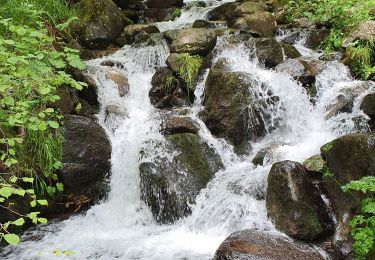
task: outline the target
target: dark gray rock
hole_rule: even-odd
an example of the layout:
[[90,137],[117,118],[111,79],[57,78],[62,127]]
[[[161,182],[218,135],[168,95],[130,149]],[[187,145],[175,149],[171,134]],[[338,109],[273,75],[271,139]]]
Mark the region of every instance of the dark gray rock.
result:
[[63,166],[60,173],[60,180],[64,185],[66,193],[84,194],[90,196],[94,199],[98,199],[102,194],[97,193],[99,188],[103,185],[106,175],[110,173],[111,165],[110,161],[111,155],[111,144],[104,130],[94,119],[76,115],[65,115],[64,124],[62,128],[62,134],[64,138],[62,149],[62,160]]
[[167,136],[167,145],[162,150],[168,153],[168,157],[177,152],[172,161],[166,157],[158,158],[154,158],[152,162],[143,162],[140,166],[141,190],[141,198],[151,209],[151,211],[156,220],[161,223],[172,223],[179,219],[183,218],[191,213],[191,205],[195,204],[195,199],[201,189],[205,188],[208,182],[213,176],[222,166],[220,159],[213,149],[208,146],[198,135],[186,133],[184,134],[176,134]]
[[316,239],[325,237],[331,234],[333,230],[333,222],[329,214],[329,211],[321,197],[318,190],[309,179],[306,170],[301,164],[290,161],[283,161],[274,164],[271,169],[268,178],[268,183],[266,200],[266,204],[268,215],[278,229],[284,232],[291,237],[303,240],[311,241]]

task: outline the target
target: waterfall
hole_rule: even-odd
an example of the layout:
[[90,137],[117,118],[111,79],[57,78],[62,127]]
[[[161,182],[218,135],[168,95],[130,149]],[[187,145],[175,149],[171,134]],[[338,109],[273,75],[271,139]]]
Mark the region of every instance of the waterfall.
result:
[[[68,257],[63,255],[58,258],[75,259],[119,259],[166,260],[179,259],[198,260],[211,259],[220,243],[233,231],[250,228],[268,232],[277,232],[267,217],[265,198],[267,175],[273,163],[282,160],[302,161],[317,153],[322,145],[343,134],[367,129],[366,117],[358,107],[366,93],[375,92],[374,83],[354,100],[353,112],[326,118],[326,109],[335,99],[338,93],[360,83],[352,79],[347,68],[336,61],[328,62],[326,68],[317,78],[317,99],[315,105],[311,104],[305,89],[289,75],[264,68],[253,54],[248,52],[241,44],[228,45],[224,35],[218,39],[214,60],[227,58],[231,71],[251,73],[259,84],[256,89],[257,94],[271,92],[280,99],[275,105],[264,108],[271,117],[265,119],[269,130],[264,138],[252,143],[253,151],[247,157],[239,157],[229,143],[212,135],[198,115],[203,108],[202,102],[207,70],[197,85],[195,93],[196,99],[188,114],[199,127],[199,134],[217,153],[222,159],[224,166],[198,195],[191,215],[172,225],[161,225],[156,223],[148,207],[140,199],[140,181],[139,174],[140,152],[143,148],[148,151],[148,156],[155,156],[164,153],[163,146],[165,139],[160,132],[161,116],[159,111],[152,106],[148,94],[151,87],[151,80],[156,68],[164,65],[170,51],[166,43],[154,46],[126,46],[112,55],[87,62],[88,71],[95,79],[99,87],[101,110],[97,116],[100,123],[106,130],[112,144],[112,168],[108,198],[89,209],[86,213],[72,217],[64,221],[59,221],[27,231],[21,244],[16,248],[6,248],[3,253],[7,259],[54,259],[54,253],[66,251],[72,254]],[[162,30],[181,28],[203,17],[215,6],[224,1],[206,1],[209,7],[184,11],[178,21],[158,23],[158,27]],[[120,97],[113,83],[105,77],[105,70],[101,63],[106,60],[110,60],[122,65],[116,68],[128,78],[130,88],[128,96]],[[264,166],[254,166],[250,161],[258,151],[271,146],[275,148],[266,157]],[[127,113],[124,118],[106,118],[105,106],[115,104]],[[303,39],[295,44],[307,58],[317,54],[303,46]],[[363,117],[360,125],[353,123],[353,118]]]

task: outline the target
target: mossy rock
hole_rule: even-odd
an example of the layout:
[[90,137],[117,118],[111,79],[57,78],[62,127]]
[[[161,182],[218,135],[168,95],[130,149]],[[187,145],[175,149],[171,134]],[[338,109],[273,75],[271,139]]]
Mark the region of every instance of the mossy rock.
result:
[[309,179],[306,170],[301,164],[290,161],[284,161],[273,164],[268,177],[268,184],[266,202],[267,211],[269,216],[277,228],[292,237],[303,240],[310,241],[327,236],[333,232],[333,222],[330,217],[329,212],[317,189]]
[[326,168],[326,163],[322,157],[320,156],[322,155],[315,155],[307,159],[303,162],[303,166],[309,171],[316,172],[324,173],[324,172]]
[[240,72],[233,72],[222,69],[224,65],[218,62],[210,71],[206,81],[206,85],[204,95],[204,109],[200,115],[207,126],[215,136],[226,139],[236,146],[239,152],[246,148],[247,141],[251,140],[255,140],[263,136],[266,132],[264,123],[261,116],[261,111],[257,108],[256,99],[251,90],[256,84],[255,80],[248,74]]
[[300,52],[292,45],[287,43],[281,43],[286,57],[290,59],[298,58],[302,56]]
[[83,0],[81,4],[82,4],[83,15],[82,18],[83,30],[82,35],[80,41],[82,44],[84,46],[91,49],[107,48],[110,44],[115,42],[116,38],[120,35],[123,30],[124,26],[124,20],[122,12],[118,8],[115,3],[111,0]]
[[[178,134],[166,136],[167,142],[166,146],[163,150],[169,155],[161,158],[155,158],[150,162],[144,162],[140,164],[141,189],[141,197],[151,209],[152,214],[157,221],[161,223],[172,223],[179,219],[183,218],[191,213],[191,205],[195,204],[195,199],[201,189],[205,188],[207,184],[212,178],[215,173],[223,166],[221,160],[214,150],[197,135],[188,133]],[[173,160],[167,159],[172,156]]]

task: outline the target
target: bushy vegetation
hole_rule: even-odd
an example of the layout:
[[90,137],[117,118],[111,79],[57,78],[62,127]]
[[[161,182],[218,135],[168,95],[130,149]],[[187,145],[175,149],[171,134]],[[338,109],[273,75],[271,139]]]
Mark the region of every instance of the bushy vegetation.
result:
[[[374,4],[374,0],[313,0],[309,1],[303,0],[290,0],[288,7],[288,20],[291,21],[296,18],[307,17],[313,22],[326,24],[331,28],[331,32],[328,38],[324,43],[322,47],[328,52],[335,50],[339,50],[342,46],[344,40],[361,22],[373,19],[375,18],[370,12]],[[366,79],[375,71],[375,62],[374,41],[356,41],[349,44],[347,55],[351,62],[351,68],[355,76]]]
[[47,223],[46,219],[38,216],[39,212],[35,210],[26,214],[18,212],[13,208],[18,196],[25,197],[29,202],[31,208],[48,205],[45,198],[63,190],[63,185],[59,182],[56,172],[62,165],[61,160],[61,144],[62,138],[59,130],[63,117],[53,104],[60,98],[57,94],[58,87],[63,86],[70,87],[74,89],[81,89],[85,85],[74,80],[64,71],[69,67],[77,69],[84,69],[85,65],[80,60],[78,51],[65,47],[55,33],[51,33],[51,24],[54,31],[58,31],[58,23],[69,21],[74,13],[65,2],[55,0],[37,1],[0,0],[0,151],[0,209],[12,212],[13,216],[19,216],[16,220],[0,223],[0,241],[4,240],[10,244],[15,244],[19,243],[19,237],[13,233],[13,226],[21,226],[27,221],[34,223]]
[[182,54],[177,55],[177,72],[182,79],[183,79],[186,84],[186,88],[189,96],[190,91],[194,84],[194,82],[196,78],[203,63],[203,60],[201,56],[197,55],[193,55],[193,56],[186,53]]
[[355,216],[350,222],[352,229],[352,236],[354,240],[353,247],[359,259],[365,259],[366,255],[370,252],[375,249],[375,199],[373,196],[375,193],[375,176],[368,176],[359,180],[350,182],[350,183],[342,187],[345,192],[354,191],[359,191],[368,196],[362,201],[361,210],[361,214]]

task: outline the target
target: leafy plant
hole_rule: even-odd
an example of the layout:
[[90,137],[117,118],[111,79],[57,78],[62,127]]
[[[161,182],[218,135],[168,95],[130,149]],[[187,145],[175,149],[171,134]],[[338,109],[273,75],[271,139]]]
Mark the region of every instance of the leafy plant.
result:
[[361,259],[365,259],[366,255],[373,250],[375,250],[375,199],[373,195],[375,194],[375,176],[366,176],[357,181],[353,181],[349,183],[342,187],[343,191],[348,192],[352,190],[361,192],[368,196],[362,200],[361,207],[361,214],[354,216],[350,223],[352,230],[352,236],[354,240],[353,247],[357,256]]
[[173,17],[176,18],[177,18],[181,16],[181,9],[179,8],[175,8],[172,14]]
[[58,39],[50,35],[37,11],[30,7],[27,13],[35,15],[32,27],[10,19],[0,18],[0,77],[0,208],[11,212],[13,216],[19,216],[16,220],[0,223],[0,239],[12,244],[17,244],[20,240],[11,227],[20,227],[28,220],[34,223],[47,223],[46,219],[39,217],[39,211],[33,211],[28,213],[18,212],[14,206],[17,202],[17,197],[22,197],[30,203],[30,207],[44,206],[48,204],[47,200],[39,198],[62,191],[63,185],[59,183],[56,172],[61,166],[61,135],[59,130],[63,117],[53,104],[60,98],[56,93],[59,86],[68,86],[74,89],[82,89],[85,84],[76,81],[64,71],[68,68],[85,69],[85,64],[80,60],[78,51],[63,46],[60,51],[55,50],[54,45],[58,44]]
[[177,72],[182,79],[183,79],[186,84],[186,89],[189,96],[190,91],[193,86],[195,80],[203,63],[203,61],[202,57],[198,55],[194,55],[192,56],[187,53],[182,53],[184,54],[179,54],[177,57]]

